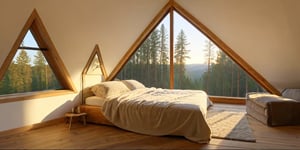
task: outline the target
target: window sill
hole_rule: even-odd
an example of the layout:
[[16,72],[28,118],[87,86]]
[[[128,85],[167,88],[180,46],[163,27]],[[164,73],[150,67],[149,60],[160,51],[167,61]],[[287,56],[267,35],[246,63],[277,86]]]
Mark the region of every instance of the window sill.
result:
[[33,92],[21,93],[13,94],[1,95],[0,98],[0,104],[2,103],[6,103],[20,101],[30,100],[40,98],[50,97],[55,96],[71,94],[73,94],[76,92],[69,90],[48,90],[46,91],[41,91]]
[[228,97],[222,96],[224,97],[220,96],[209,96],[209,98],[212,102],[216,103],[220,103],[233,104],[245,105],[246,101],[246,98],[244,97]]

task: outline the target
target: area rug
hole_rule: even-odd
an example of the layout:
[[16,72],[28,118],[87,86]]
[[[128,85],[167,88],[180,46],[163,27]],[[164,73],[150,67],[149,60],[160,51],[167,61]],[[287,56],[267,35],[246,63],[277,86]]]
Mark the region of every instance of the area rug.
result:
[[250,142],[256,142],[256,140],[253,134],[252,130],[249,125],[246,114],[245,112],[238,112],[222,110],[209,110],[207,114],[207,121],[212,131],[212,138],[219,138],[223,139],[234,140]]

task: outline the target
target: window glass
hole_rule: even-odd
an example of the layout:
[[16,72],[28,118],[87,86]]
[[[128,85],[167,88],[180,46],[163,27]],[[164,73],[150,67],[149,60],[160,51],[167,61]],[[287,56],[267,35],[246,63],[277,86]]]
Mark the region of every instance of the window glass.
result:
[[131,57],[122,69],[117,76],[118,79],[135,79],[141,82],[148,87],[152,87],[169,88],[170,65],[169,54],[170,56],[169,39],[170,26],[169,23],[169,15],[167,15],[162,21],[152,32],[145,40]]
[[20,46],[21,49],[18,49],[4,76],[0,83],[0,93],[1,95],[5,94],[20,93],[36,91],[40,91],[54,89],[61,89],[62,87],[58,81],[51,68],[47,62],[41,50],[30,50],[23,47],[39,48],[37,43],[32,35],[30,31],[28,31],[23,41]]
[[[174,32],[173,59],[173,64],[170,64],[169,31],[170,19],[168,14],[141,45],[121,70],[117,76],[118,79],[135,79],[143,83],[148,87],[170,88],[170,82],[174,82],[174,89],[189,89],[202,90],[206,91],[209,95],[216,96],[243,97],[248,92],[266,91],[217,46],[200,31],[174,10],[174,20],[173,22]],[[170,71],[173,66],[174,72],[170,74]],[[172,74],[174,78],[174,81],[170,81]]]
[[220,96],[240,97],[244,97],[247,92],[264,91],[264,89],[259,85],[242,69],[229,57],[225,53],[203,34],[191,24],[177,13],[174,12],[174,80],[174,88],[179,89],[196,89],[205,90],[209,95]]
[[25,36],[20,46],[23,47],[21,46],[28,47],[39,48],[39,47],[30,30],[29,29]]
[[100,64],[99,59],[97,55],[95,55],[91,63],[89,68],[88,69],[86,74],[91,75],[103,75],[102,71],[100,67]]

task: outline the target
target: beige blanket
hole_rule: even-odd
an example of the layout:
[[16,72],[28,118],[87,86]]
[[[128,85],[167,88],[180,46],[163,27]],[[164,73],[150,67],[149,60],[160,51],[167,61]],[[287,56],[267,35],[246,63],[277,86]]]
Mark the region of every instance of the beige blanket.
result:
[[139,133],[158,136],[167,135],[176,135],[183,136],[192,141],[200,143],[209,143],[211,136],[211,131],[206,121],[206,114],[209,101],[207,94],[205,92],[197,90],[173,90],[150,88],[144,88],[131,91],[120,96],[107,101],[104,103],[103,110],[105,117],[115,125],[121,128],[131,131]]

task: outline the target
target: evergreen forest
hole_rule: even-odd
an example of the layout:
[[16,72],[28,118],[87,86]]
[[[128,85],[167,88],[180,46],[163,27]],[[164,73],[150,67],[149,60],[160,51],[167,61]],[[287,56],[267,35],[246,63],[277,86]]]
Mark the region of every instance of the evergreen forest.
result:
[[61,89],[61,86],[56,78],[47,62],[44,57],[41,51],[37,51],[34,56],[32,62],[27,50],[19,49],[17,54],[9,66],[5,74],[0,83],[0,95],[6,94],[19,93],[48,90],[51,89]]
[[[205,56],[206,63],[202,64],[194,65],[194,68],[198,66],[198,72],[191,75],[188,69],[190,64],[186,64],[186,60],[194,56],[189,54],[190,50],[187,49],[189,42],[185,33],[182,28],[174,41],[174,47],[173,58],[170,58],[170,53],[167,30],[163,23],[162,25],[151,32],[151,33],[140,46],[121,70],[116,77],[117,78],[122,80],[129,79],[135,79],[141,82],[147,87],[170,88],[170,82],[173,82],[174,88],[177,89],[187,89],[204,90],[210,95],[219,96],[244,97],[247,92],[251,92],[264,91],[264,89],[259,85],[241,68],[224,53],[220,50],[216,51],[216,57],[212,51],[215,51],[216,45],[209,40],[207,40],[204,49],[199,49],[199,51],[204,51],[206,55]],[[200,67],[204,65],[205,70],[201,71]],[[170,81],[172,75],[173,75],[174,81]],[[173,59],[173,64],[171,64],[171,59]],[[173,70],[173,72],[169,71]]]

